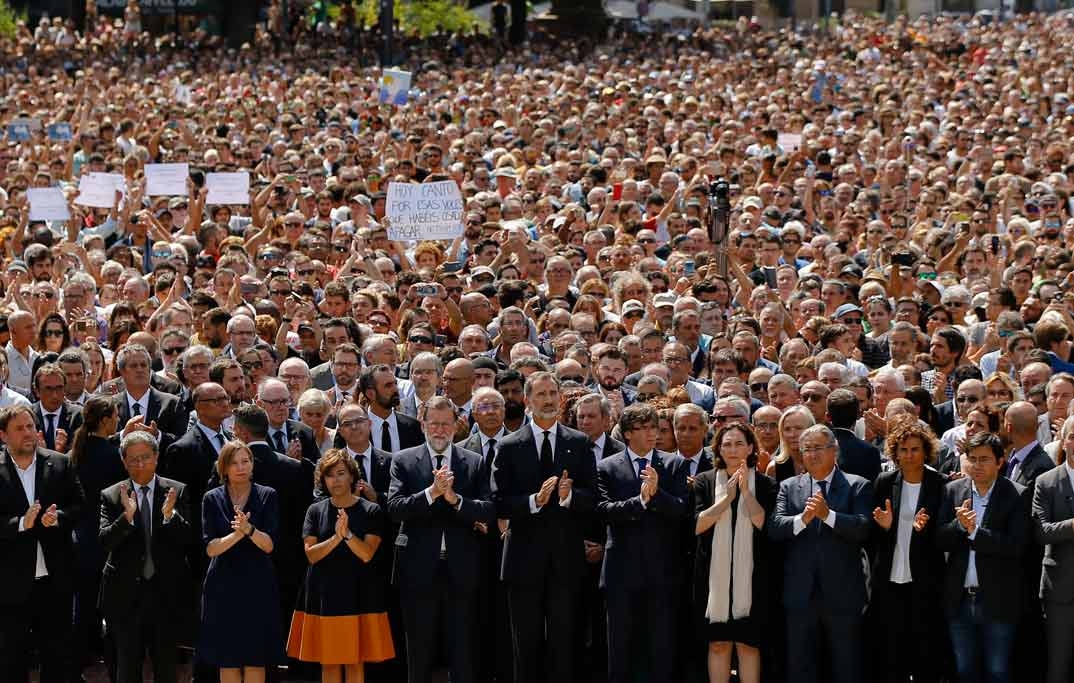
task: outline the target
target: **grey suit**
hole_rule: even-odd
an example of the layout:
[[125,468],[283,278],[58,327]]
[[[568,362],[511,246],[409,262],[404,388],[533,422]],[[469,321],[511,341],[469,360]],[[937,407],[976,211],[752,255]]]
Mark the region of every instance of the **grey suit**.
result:
[[335,384],[334,378],[331,372],[331,363],[325,362],[313,367],[310,371],[311,385],[315,388],[325,391],[332,388]]
[[1040,475],[1037,479],[1033,497],[1032,510],[1036,541],[1045,546],[1040,585],[1040,596],[1044,606],[1048,659],[1048,683],[1069,682],[1074,674],[1074,583],[1074,489],[1070,481],[1070,470],[1065,464]]

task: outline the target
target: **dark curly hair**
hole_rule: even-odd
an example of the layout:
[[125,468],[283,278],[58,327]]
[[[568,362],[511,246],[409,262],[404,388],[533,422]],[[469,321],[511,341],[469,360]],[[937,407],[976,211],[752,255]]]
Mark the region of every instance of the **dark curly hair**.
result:
[[720,452],[720,445],[725,434],[734,431],[741,432],[751,448],[751,452],[746,461],[747,467],[754,468],[757,464],[760,447],[757,437],[752,427],[744,423],[730,423],[720,428],[716,433],[712,441],[712,445],[714,456],[714,465],[715,469],[727,469],[727,466]]

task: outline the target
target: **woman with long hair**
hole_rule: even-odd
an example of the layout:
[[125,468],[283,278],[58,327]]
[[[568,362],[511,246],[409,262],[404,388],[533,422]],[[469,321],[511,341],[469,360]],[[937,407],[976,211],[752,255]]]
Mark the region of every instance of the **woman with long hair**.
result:
[[71,337],[68,323],[60,313],[50,313],[43,318],[39,326],[36,347],[39,352],[50,352],[59,353],[71,345]]
[[708,671],[710,683],[722,683],[730,680],[732,649],[737,655],[739,680],[745,683],[759,683],[761,674],[761,642],[767,628],[769,611],[768,546],[765,523],[775,506],[778,489],[776,482],[756,470],[759,446],[752,428],[739,422],[720,427],[713,440],[714,469],[698,475],[692,488],[695,499],[695,533],[698,537],[694,579],[695,608],[699,610],[699,622],[708,642]]
[[778,424],[780,443],[779,450],[773,457],[766,470],[766,475],[773,478],[778,482],[798,475],[805,471],[800,451],[799,438],[802,432],[817,423],[809,407],[799,404],[787,408],[780,417]]

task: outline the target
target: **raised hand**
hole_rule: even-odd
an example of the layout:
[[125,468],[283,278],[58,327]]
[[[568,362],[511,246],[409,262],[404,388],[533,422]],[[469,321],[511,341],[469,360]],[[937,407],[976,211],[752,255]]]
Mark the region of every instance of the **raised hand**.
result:
[[374,488],[367,481],[359,481],[358,488],[358,494],[370,502],[377,502],[377,494]]
[[955,511],[957,520],[967,534],[972,534],[976,528],[976,514],[973,510],[969,499],[966,499],[961,506],[956,506]]
[[178,494],[174,487],[169,487],[162,507],[162,514],[165,520],[170,520],[174,513]]
[[33,527],[37,519],[41,509],[40,502],[35,500],[29,507],[24,515],[24,529],[28,530]]
[[565,469],[559,479],[558,488],[559,502],[564,502],[571,493],[572,489],[573,480],[569,478],[569,472]]
[[641,489],[641,497],[644,503],[648,504],[652,497],[655,496],[659,488],[659,473],[649,464],[641,474],[641,478],[643,483]]
[[68,441],[68,435],[65,429],[57,429],[55,436],[55,450],[61,452],[65,452]]
[[553,476],[546,479],[542,484],[540,489],[536,494],[536,503],[540,508],[547,504],[553,491],[556,489],[558,482],[558,478]]
[[247,535],[247,531],[250,526],[248,515],[241,510],[237,505],[235,509],[236,514],[232,521],[231,525],[233,530],[239,532],[240,534]]
[[345,539],[349,531],[348,524],[348,515],[345,509],[340,508],[338,511],[335,527],[335,533],[341,540]]
[[301,460],[302,456],[302,447],[300,441],[297,439],[293,439],[288,445],[286,455],[294,460]]
[[930,518],[925,509],[921,507],[917,512],[914,519],[913,525],[914,531],[920,532],[924,530]]
[[885,499],[885,507],[882,509],[878,507],[874,509],[873,514],[874,521],[885,530],[889,530],[891,528],[893,520],[892,504],[890,499]]
[[830,511],[830,509],[823,494],[819,491],[812,496],[815,500],[815,510],[818,517],[822,520],[826,519]]
[[120,483],[120,501],[124,508],[124,515],[128,523],[133,524],[135,515],[137,511],[137,500],[134,492],[129,489],[126,483]]

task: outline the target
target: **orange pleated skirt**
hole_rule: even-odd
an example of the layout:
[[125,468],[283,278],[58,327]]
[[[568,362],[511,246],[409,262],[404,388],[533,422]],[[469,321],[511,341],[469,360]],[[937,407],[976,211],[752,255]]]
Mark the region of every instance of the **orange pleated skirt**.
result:
[[343,665],[385,661],[393,658],[395,654],[387,613],[333,616],[322,616],[295,611],[288,636],[287,651],[289,656],[298,660],[333,665]]

